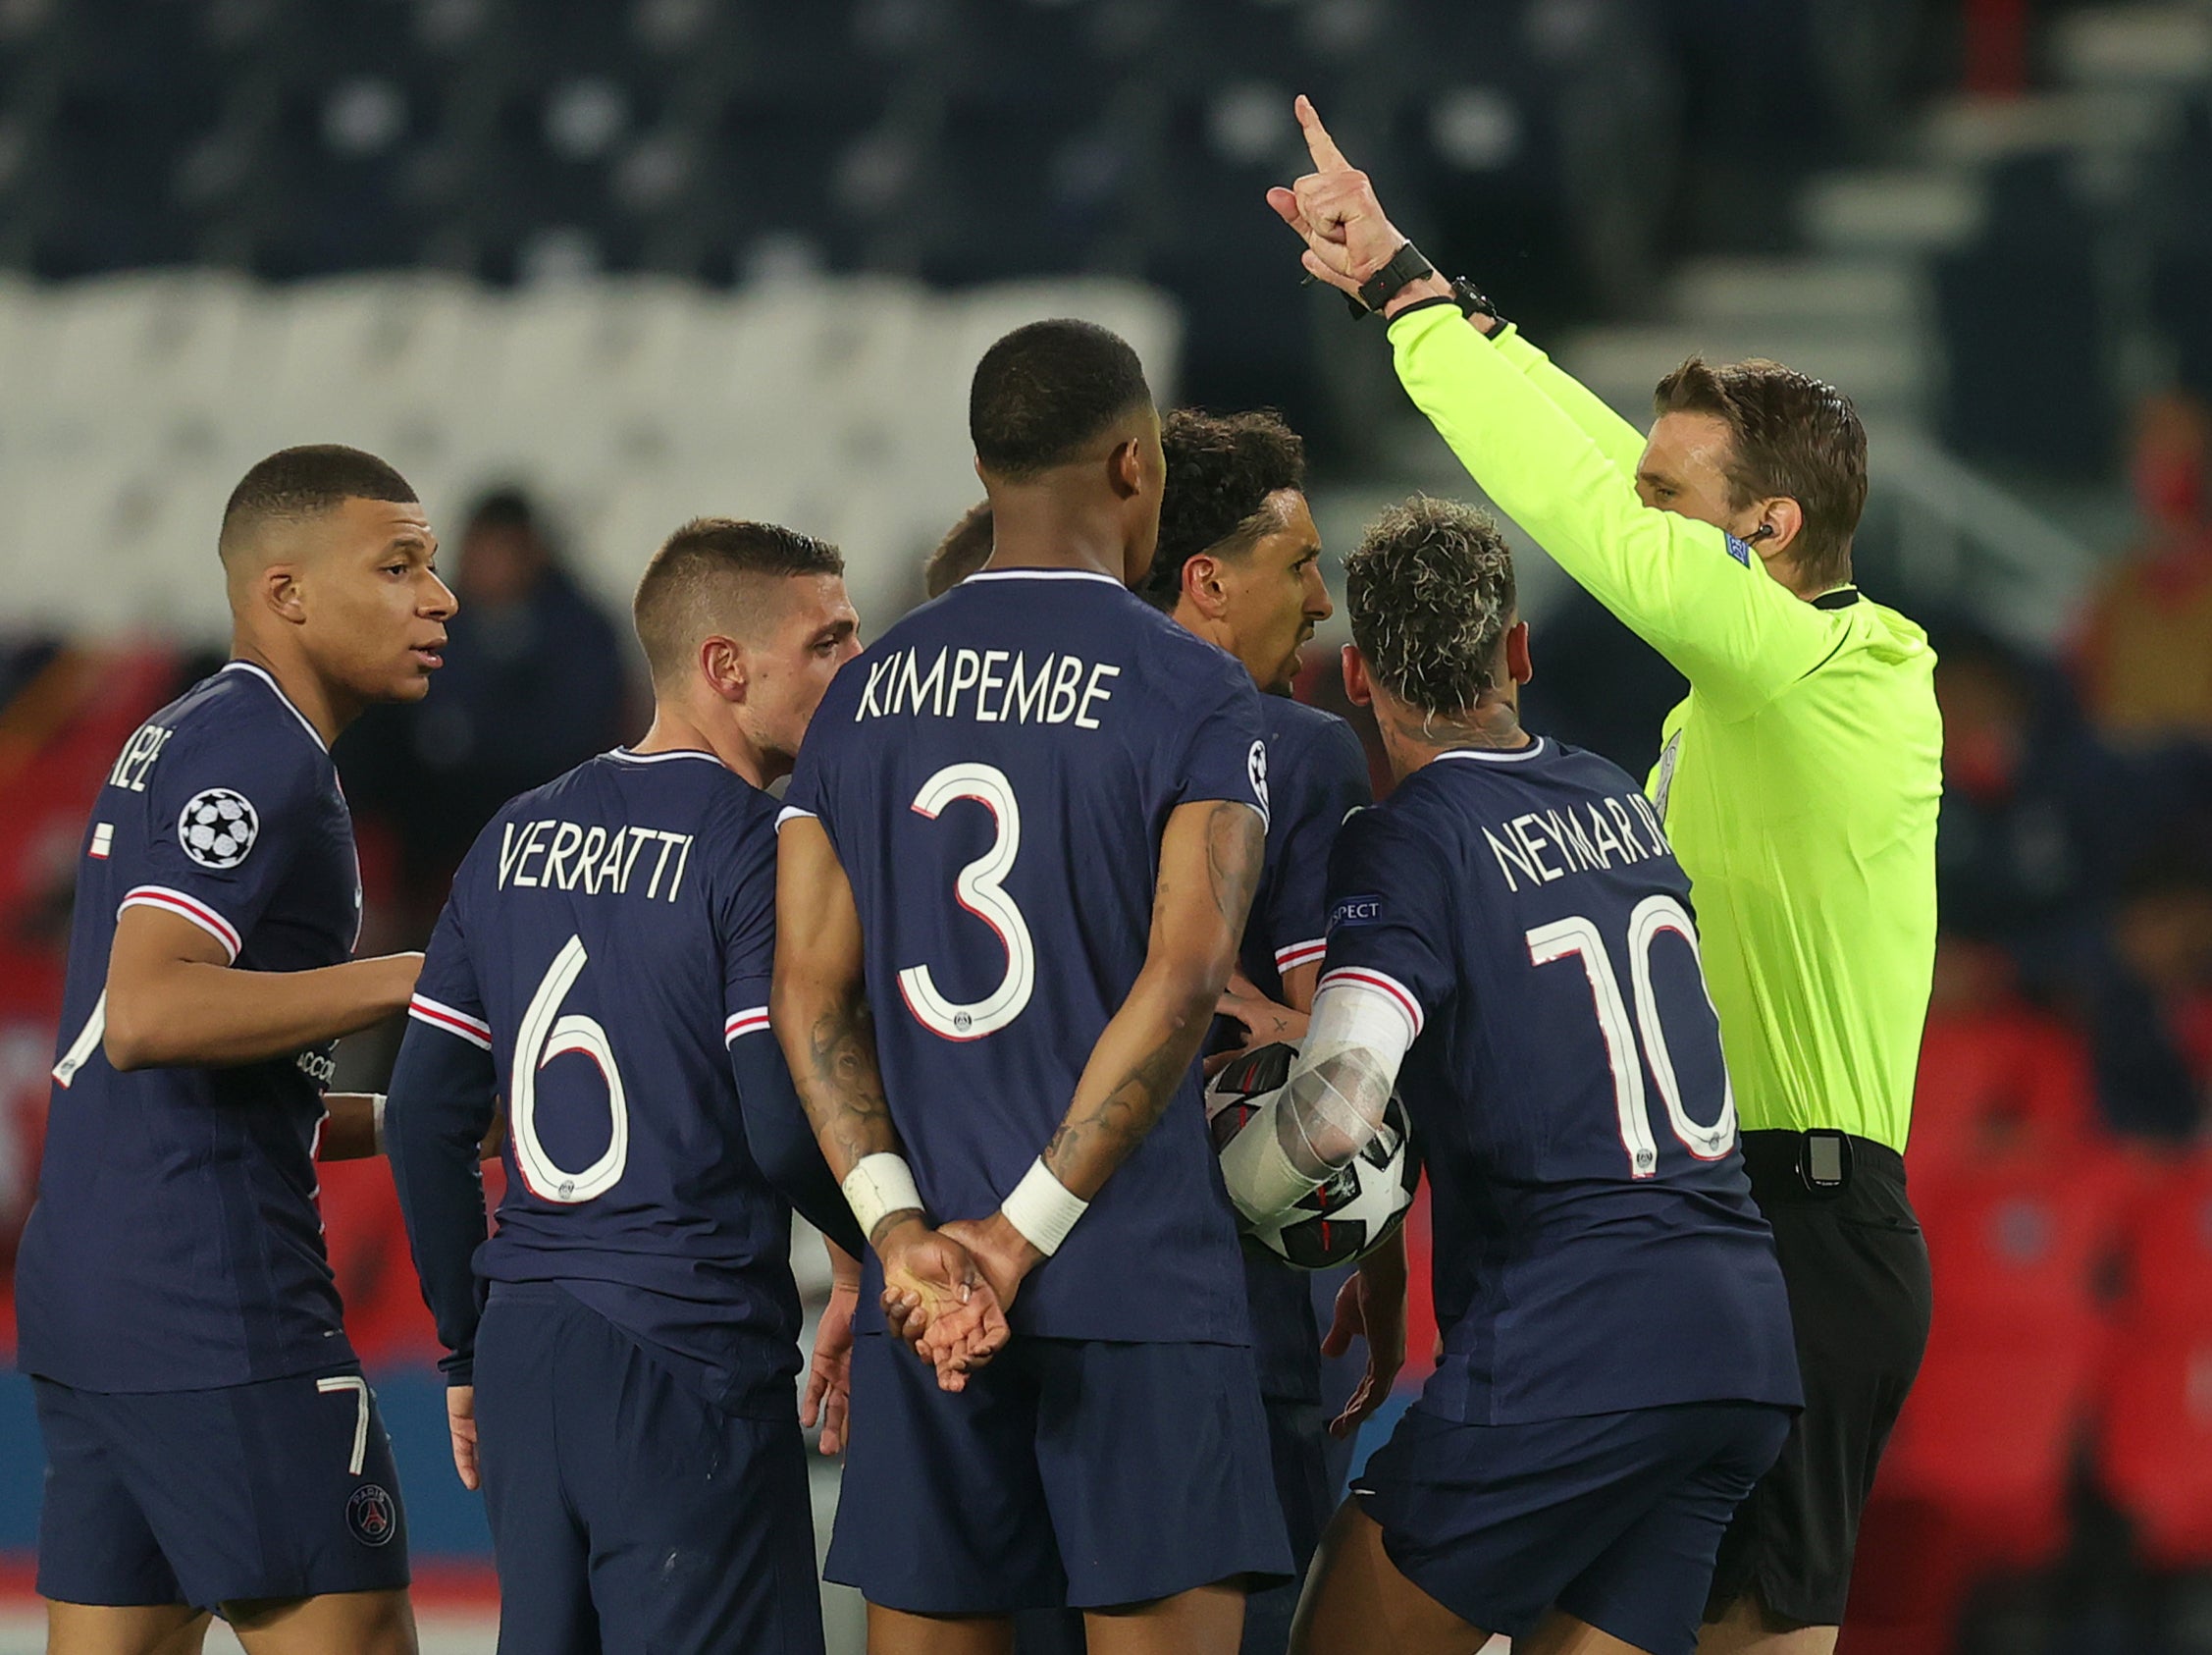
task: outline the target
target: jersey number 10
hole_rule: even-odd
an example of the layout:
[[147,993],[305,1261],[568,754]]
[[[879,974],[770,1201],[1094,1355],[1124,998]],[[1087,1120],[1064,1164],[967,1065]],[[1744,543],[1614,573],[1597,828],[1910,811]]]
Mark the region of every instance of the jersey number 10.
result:
[[[1613,1080],[1620,1137],[1628,1155],[1631,1178],[1651,1178],[1658,1172],[1658,1149],[1645,1095],[1644,1069],[1647,1061],[1674,1135],[1699,1160],[1722,1158],[1736,1143],[1736,1110],[1723,1064],[1719,1114],[1710,1126],[1698,1124],[1687,1111],[1659,1015],[1652,969],[1653,948],[1661,933],[1675,932],[1689,947],[1703,992],[1702,966],[1694,924],[1674,896],[1661,893],[1646,897],[1632,913],[1626,937],[1635,1004],[1634,1027],[1605,938],[1590,919],[1574,915],[1526,933],[1532,963],[1541,966],[1572,956],[1579,958],[1587,975]],[[1637,1054],[1640,1034],[1644,1059]]]

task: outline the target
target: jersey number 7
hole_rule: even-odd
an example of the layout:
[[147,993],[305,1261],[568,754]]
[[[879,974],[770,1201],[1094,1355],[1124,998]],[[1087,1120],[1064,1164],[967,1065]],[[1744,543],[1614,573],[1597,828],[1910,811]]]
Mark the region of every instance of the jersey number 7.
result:
[[[1660,892],[1647,897],[1632,912],[1626,938],[1635,1003],[1634,1027],[1605,938],[1590,919],[1575,915],[1529,931],[1526,936],[1533,964],[1541,966],[1572,956],[1580,959],[1588,979],[1613,1080],[1620,1134],[1633,1179],[1654,1177],[1658,1170],[1658,1148],[1648,1110],[1643,1075],[1647,1060],[1675,1137],[1700,1160],[1723,1158],[1736,1142],[1736,1110],[1723,1064],[1719,1113],[1710,1127],[1694,1121],[1686,1108],[1659,1015],[1652,969],[1652,950],[1660,934],[1672,931],[1688,944],[1703,992],[1702,963],[1694,925],[1675,897]],[[1637,1041],[1640,1034],[1644,1060],[1639,1060]]]

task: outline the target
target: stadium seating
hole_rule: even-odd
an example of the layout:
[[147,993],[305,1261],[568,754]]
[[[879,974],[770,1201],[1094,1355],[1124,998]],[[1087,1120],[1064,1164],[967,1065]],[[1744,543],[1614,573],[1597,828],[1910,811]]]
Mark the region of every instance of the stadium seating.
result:
[[2096,1446],[2096,1469],[2104,1490],[2134,1521],[2142,1553],[2155,1565],[2173,1569],[2212,1567],[2212,1158],[2198,1154],[2150,1176],[2127,1226],[2117,1331],[2108,1358]]
[[290,442],[350,441],[398,464],[446,527],[470,492],[504,481],[537,484],[574,529],[580,571],[610,600],[625,604],[641,557],[688,514],[711,512],[787,520],[844,544],[864,614],[892,613],[911,598],[921,556],[975,496],[965,427],[964,382],[976,355],[1007,327],[1053,312],[1091,316],[1133,341],[1162,395],[1172,395],[1181,362],[1176,316],[1162,294],[1109,278],[1018,282],[943,294],[886,276],[769,283],[735,297],[651,276],[501,294],[461,279],[431,275],[350,276],[270,290],[228,276],[170,271],[48,288],[0,280],[0,373],[13,392],[0,413],[0,482],[12,504],[0,546],[14,571],[9,618],[17,625],[112,633],[154,625],[213,643],[228,631],[221,583],[209,577],[214,533],[228,490],[254,459]]

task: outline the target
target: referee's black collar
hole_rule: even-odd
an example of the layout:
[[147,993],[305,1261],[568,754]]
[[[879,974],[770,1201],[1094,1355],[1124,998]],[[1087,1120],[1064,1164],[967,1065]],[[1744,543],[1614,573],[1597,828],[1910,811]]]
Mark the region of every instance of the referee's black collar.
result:
[[1862,595],[1855,585],[1846,585],[1822,594],[1812,600],[1814,607],[1824,610],[1842,610],[1862,601]]

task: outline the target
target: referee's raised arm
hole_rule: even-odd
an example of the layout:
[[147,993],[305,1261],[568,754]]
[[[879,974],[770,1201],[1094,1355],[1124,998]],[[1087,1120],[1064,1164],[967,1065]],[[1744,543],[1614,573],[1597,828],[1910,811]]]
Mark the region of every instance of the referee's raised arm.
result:
[[1795,1316],[1808,1410],[1773,1471],[1742,1505],[1722,1545],[1704,1652],[1830,1650],[1841,1622],[1864,1495],[1924,1347],[1930,1307],[1926,1255],[1906,1193],[1902,1159],[1935,944],[1934,839],[1942,742],[1925,633],[1851,584],[1851,541],[1866,495],[1866,435],[1847,398],[1776,363],[1687,364],[1660,384],[1649,442],[1519,337],[1471,284],[1440,277],[1398,232],[1301,96],[1297,107],[1315,171],[1267,198],[1305,242],[1304,268],[1386,319],[1400,381],[1478,482],[1570,575],[1683,671],[1692,692],[1668,717],[1652,793],[1693,891],[1755,1196],[1772,1224]]

